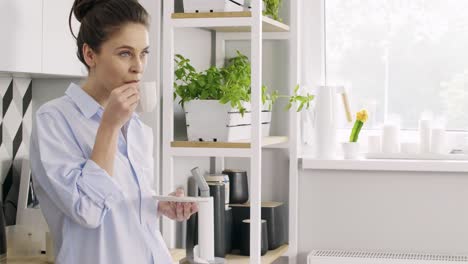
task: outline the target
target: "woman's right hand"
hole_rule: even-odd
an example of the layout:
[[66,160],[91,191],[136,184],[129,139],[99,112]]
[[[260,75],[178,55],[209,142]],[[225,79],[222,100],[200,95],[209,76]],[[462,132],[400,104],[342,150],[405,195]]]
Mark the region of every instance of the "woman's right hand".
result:
[[134,83],[126,84],[120,87],[113,89],[110,95],[109,100],[103,114],[102,122],[109,125],[120,129],[130,118],[135,109],[136,108],[140,98],[139,87]]

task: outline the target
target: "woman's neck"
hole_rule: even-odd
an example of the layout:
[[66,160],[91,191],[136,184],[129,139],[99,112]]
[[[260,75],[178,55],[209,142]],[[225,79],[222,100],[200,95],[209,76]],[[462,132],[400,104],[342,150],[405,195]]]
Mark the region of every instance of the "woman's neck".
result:
[[85,82],[83,86],[82,85],[83,90],[99,103],[104,109],[107,105],[110,94],[110,92],[103,86],[97,82],[94,78],[90,77],[85,81]]

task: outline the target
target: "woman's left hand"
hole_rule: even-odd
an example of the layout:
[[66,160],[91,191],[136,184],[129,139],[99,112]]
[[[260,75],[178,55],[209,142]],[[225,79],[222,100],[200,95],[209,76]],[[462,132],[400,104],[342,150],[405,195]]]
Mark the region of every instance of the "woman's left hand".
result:
[[[160,201],[158,207],[158,213],[162,214],[171,219],[178,221],[183,221],[189,219],[191,215],[198,211],[198,204],[193,202],[176,202]],[[181,197],[185,196],[184,193],[184,189],[179,188],[174,192],[170,194],[174,196]]]

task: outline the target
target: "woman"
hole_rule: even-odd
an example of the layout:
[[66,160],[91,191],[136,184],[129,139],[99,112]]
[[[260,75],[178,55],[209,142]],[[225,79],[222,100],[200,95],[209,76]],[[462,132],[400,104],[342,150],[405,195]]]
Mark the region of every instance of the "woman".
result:
[[[118,263],[173,263],[157,226],[158,218],[161,214],[181,222],[198,210],[196,204],[163,202],[157,203],[153,199],[153,181],[152,130],[140,121],[139,117],[134,111],[139,101],[139,83],[147,61],[149,16],[143,7],[135,0],[75,0],[70,13],[69,25],[73,13],[81,25],[77,38],[78,58],[87,67],[89,74],[83,85],[70,84],[64,96],[44,104],[36,113],[36,121],[32,133],[30,155],[35,189],[55,244],[56,262],[65,264]],[[178,190],[174,195],[183,196],[183,190]]]

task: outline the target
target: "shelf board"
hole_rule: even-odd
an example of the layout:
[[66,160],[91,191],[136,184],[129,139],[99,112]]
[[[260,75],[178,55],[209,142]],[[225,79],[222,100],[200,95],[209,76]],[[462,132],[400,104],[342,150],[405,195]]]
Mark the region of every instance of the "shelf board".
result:
[[[171,142],[171,147],[178,148],[227,148],[225,149],[234,148],[251,148],[251,143],[247,140],[241,140],[243,141],[229,142],[207,142],[185,141],[175,141]],[[275,145],[286,143],[288,142],[288,138],[283,136],[271,136],[262,138],[262,147],[269,147]]]
[[195,13],[173,13],[172,16],[173,19],[177,19],[196,18],[220,18],[247,17],[251,17],[251,12],[249,11],[241,11],[239,12],[215,12]]
[[[268,201],[263,201],[265,202],[261,202],[261,207],[270,207],[268,208],[277,207],[282,205],[285,203],[280,202]],[[229,204],[230,207],[250,207],[250,202],[245,202],[247,203],[239,204]]]
[[[246,11],[242,12],[224,12],[202,13],[173,13],[172,17],[175,27],[200,27],[221,32],[250,32],[252,23],[252,15],[250,11]],[[262,16],[262,24],[263,32],[289,32],[289,26],[285,24],[265,16]]]
[[[286,253],[288,249],[288,245],[286,244],[281,246],[274,250],[269,250],[265,255],[261,257],[261,264],[268,264],[272,263],[278,259]],[[249,256],[244,256],[233,254],[227,254],[225,260],[230,264],[239,264],[250,263]],[[179,263],[185,256],[185,249],[172,249],[170,251],[172,256],[175,263]]]

